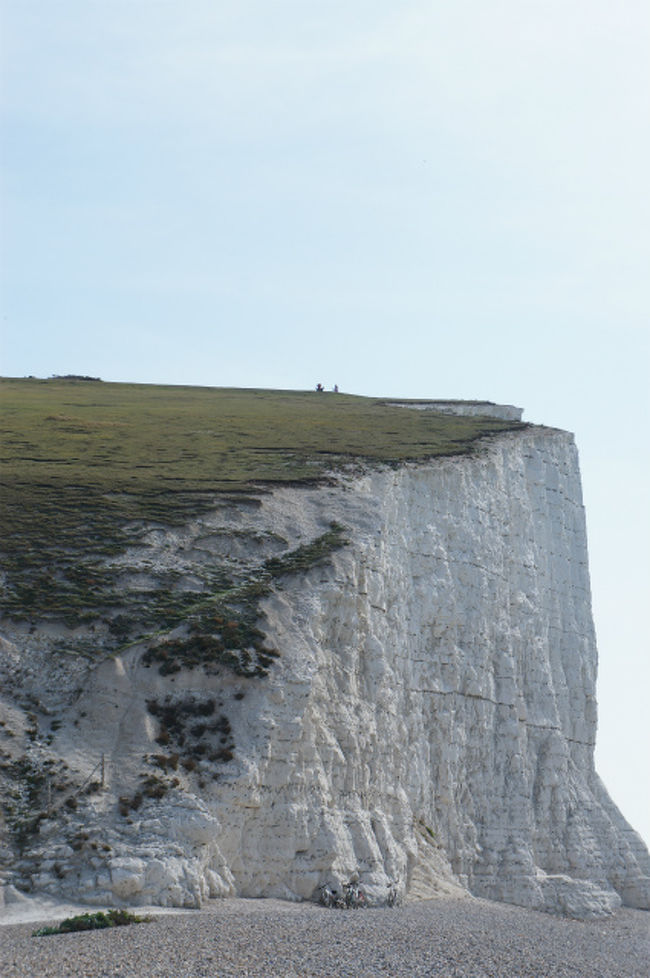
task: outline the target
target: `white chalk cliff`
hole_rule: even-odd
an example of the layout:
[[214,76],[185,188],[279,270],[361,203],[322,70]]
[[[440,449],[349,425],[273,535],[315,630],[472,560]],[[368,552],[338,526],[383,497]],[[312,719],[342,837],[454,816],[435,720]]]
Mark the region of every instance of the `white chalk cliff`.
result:
[[[325,533],[333,521],[344,527],[347,544],[310,569],[284,578],[260,603],[265,641],[280,653],[265,676],[245,678],[223,667],[209,672],[195,667],[166,676],[143,664],[138,644],[97,664],[89,660],[82,681],[59,656],[55,681],[50,651],[63,632],[6,623],[2,653],[7,723],[20,727],[19,708],[6,690],[51,690],[75,703],[75,722],[65,719],[49,746],[32,742],[33,764],[43,764],[47,750],[65,759],[80,783],[105,756],[104,788],[40,822],[38,834],[4,866],[5,883],[92,902],[197,906],[205,897],[232,894],[310,900],[323,882],[342,883],[356,871],[372,901],[382,902],[392,880],[408,897],[455,891],[581,917],[606,913],[621,905],[650,907],[650,864],[646,848],[613,804],[594,769],[597,653],[591,611],[586,534],[576,447],[567,432],[533,427],[485,440],[473,454],[335,476],[325,487],[277,488],[259,495],[261,506],[222,504],[180,529],[154,530],[128,556],[129,568],[171,566],[187,577],[219,555],[243,566],[254,559],[252,547],[296,547]],[[133,792],[145,754],[155,752],[159,726],[146,701],[214,701],[227,719],[233,757],[212,777],[214,762],[203,759],[190,771],[177,766],[165,794],[120,815],[117,799]]]

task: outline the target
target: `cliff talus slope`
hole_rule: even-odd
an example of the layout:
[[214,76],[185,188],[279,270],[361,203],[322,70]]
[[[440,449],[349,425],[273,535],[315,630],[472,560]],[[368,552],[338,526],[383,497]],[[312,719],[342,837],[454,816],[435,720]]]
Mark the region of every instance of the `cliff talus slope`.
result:
[[[46,806],[37,825],[6,821],[5,879],[23,887],[104,903],[196,905],[206,896],[231,894],[309,899],[325,881],[339,886],[357,872],[371,900],[383,901],[393,880],[402,892],[420,896],[463,889],[480,896],[583,917],[608,912],[620,904],[648,908],[650,867],[646,850],[609,798],[594,769],[597,652],[591,614],[586,538],[577,455],[572,436],[556,430],[531,428],[493,437],[470,455],[360,470],[315,487],[278,487],[250,499],[230,500],[173,529],[151,525],[120,560],[144,590],[170,571],[200,596],[208,571],[226,566],[236,579],[227,599],[241,619],[229,623],[222,591],[212,612],[211,647],[193,619],[157,637],[125,644],[118,654],[72,662],[59,649],[73,638],[63,625],[6,623],[2,658],[5,716],[27,763],[21,798],[42,798],[57,766],[66,763],[71,785],[95,784]],[[73,641],[102,643],[102,625],[77,628]],[[50,705],[42,715],[25,707],[28,698]]]

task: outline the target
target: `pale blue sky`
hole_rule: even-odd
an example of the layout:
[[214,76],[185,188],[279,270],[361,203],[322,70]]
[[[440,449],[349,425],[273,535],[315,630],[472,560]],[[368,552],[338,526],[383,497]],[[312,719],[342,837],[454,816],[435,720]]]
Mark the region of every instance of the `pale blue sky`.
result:
[[0,0],[3,133],[2,374],[82,373],[126,381],[301,388],[323,382],[357,394],[488,399],[522,405],[526,419],[574,430],[580,447],[590,540],[594,608],[601,652],[599,770],[624,814],[650,840],[648,665],[648,388],[650,315],[649,92],[650,6],[643,0],[457,0],[446,2],[258,0]]

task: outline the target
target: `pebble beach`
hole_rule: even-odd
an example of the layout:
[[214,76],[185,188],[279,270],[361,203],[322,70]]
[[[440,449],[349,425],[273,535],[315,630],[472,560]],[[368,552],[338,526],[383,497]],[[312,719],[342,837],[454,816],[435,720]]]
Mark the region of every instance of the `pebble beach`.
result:
[[0,975],[4,978],[169,978],[324,978],[373,978],[378,975],[399,978],[594,978],[648,978],[650,955],[650,913],[625,909],[606,919],[582,922],[476,899],[447,898],[406,904],[392,909],[330,910],[315,905],[286,903],[274,900],[242,900],[212,901],[203,910],[155,914],[149,922],[104,930],[42,937],[33,936],[34,929],[49,921],[10,923],[0,927]]

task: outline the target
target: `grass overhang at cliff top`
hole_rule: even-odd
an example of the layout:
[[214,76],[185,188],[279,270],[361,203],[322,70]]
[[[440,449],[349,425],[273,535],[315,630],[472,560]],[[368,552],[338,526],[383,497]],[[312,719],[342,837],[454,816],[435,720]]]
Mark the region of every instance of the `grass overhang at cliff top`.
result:
[[4,540],[17,534],[37,544],[40,535],[57,531],[54,514],[61,509],[59,533],[72,528],[63,514],[82,510],[128,519],[140,517],[176,521],[192,510],[193,500],[219,493],[242,493],[267,483],[308,483],[353,460],[390,463],[471,452],[477,439],[524,425],[485,417],[459,417],[393,406],[386,400],[332,393],[122,384],[88,380],[28,378],[0,380],[2,440],[0,486]]

